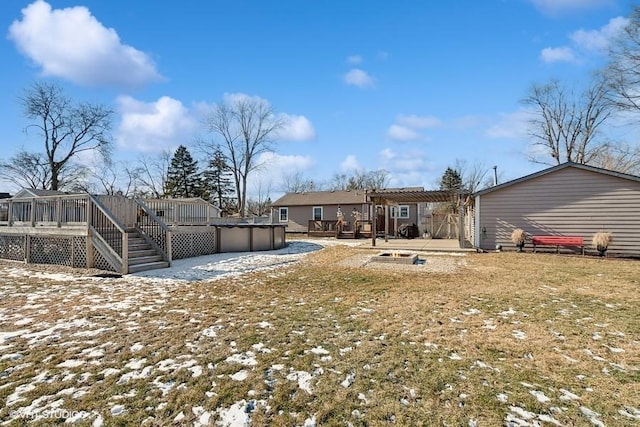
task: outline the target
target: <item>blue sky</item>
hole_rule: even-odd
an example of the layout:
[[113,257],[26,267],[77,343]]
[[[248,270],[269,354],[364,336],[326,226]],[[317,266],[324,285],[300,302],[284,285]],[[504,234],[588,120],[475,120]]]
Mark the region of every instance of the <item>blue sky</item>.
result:
[[159,3],[155,1],[41,0],[33,1],[1,0],[0,25],[5,36],[0,43],[0,102],[2,158],[8,158],[20,149],[40,150],[41,142],[22,131],[26,125],[18,99],[34,81],[44,80],[58,82],[73,99],[103,103],[116,111],[113,130],[115,159],[124,164],[184,144],[196,155],[195,138],[207,135],[201,123],[202,112],[216,103],[239,94],[264,98],[288,123],[271,154],[264,157],[265,169],[250,185],[249,192],[266,191],[277,198],[282,174],[298,171],[317,182],[327,181],[336,173],[383,169],[390,171],[391,185],[435,187],[446,168],[458,160],[498,167],[502,180],[513,179],[544,167],[528,162],[527,113],[520,102],[531,85],[557,78],[580,82],[604,61],[608,41],[623,27],[631,6],[626,1],[602,0],[301,1],[223,0]]

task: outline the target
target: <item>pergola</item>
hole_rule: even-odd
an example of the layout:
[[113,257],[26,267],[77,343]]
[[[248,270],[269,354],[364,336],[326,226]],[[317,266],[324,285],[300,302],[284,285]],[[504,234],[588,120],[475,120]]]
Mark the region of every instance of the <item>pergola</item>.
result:
[[[403,203],[439,203],[454,202],[458,204],[459,220],[459,238],[460,246],[464,247],[464,209],[462,208],[466,199],[470,193],[465,190],[440,190],[426,191],[421,188],[409,188],[405,189],[375,189],[367,191],[367,198],[373,204],[375,213],[375,206],[380,205],[385,206],[385,228],[388,227],[388,208],[391,204],[394,206]],[[376,246],[376,220],[372,221],[372,246]],[[388,229],[385,229],[385,242],[388,238]]]

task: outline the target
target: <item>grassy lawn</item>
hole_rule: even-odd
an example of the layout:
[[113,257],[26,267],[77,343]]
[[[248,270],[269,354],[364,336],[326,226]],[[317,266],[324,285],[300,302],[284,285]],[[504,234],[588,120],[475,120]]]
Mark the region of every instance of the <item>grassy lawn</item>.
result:
[[33,268],[11,263],[0,264],[0,421],[23,414],[29,419],[42,415],[33,425],[75,420],[78,425],[213,425],[217,422],[258,425],[438,425],[463,426],[528,425],[640,425],[640,263],[636,261],[547,254],[515,253],[468,254],[463,257],[433,256],[456,267],[442,270],[415,267],[391,270],[346,266],[345,260],[374,253],[352,247],[334,246],[309,254],[302,261],[285,268],[207,282],[156,283],[128,278],[92,278],[70,270],[65,280],[35,274]]

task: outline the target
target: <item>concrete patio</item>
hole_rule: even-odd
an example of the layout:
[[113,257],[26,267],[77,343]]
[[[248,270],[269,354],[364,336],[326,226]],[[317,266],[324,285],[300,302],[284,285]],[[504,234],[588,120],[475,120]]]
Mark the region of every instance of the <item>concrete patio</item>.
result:
[[386,241],[382,238],[377,238],[374,247],[370,239],[362,242],[362,247],[367,247],[372,249],[385,250],[402,250],[428,252],[476,252],[476,249],[472,247],[470,243],[466,242],[465,248],[461,248],[458,239],[424,239],[420,238],[412,239],[393,239],[391,238]]

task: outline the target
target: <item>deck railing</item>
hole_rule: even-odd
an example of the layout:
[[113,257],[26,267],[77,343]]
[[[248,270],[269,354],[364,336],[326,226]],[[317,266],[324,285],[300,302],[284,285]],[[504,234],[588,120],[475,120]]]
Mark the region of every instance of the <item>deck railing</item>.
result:
[[135,199],[135,201],[139,208],[136,224],[136,227],[151,239],[162,253],[165,260],[171,262],[172,258],[171,235],[171,231],[167,225],[163,222],[143,200]]
[[192,199],[141,199],[155,215],[164,223],[170,225],[210,225],[213,219],[219,217],[219,210],[214,206],[202,199],[198,198]]
[[66,195],[62,196],[48,196],[14,199],[6,199],[0,200],[0,225],[17,226],[58,226],[56,227],[86,225],[87,223],[87,208],[89,201],[89,195]]
[[91,232],[94,243],[99,251],[112,266],[125,274],[128,272],[128,239],[126,231],[124,227],[96,198],[89,196],[91,202],[89,206],[89,228]]

